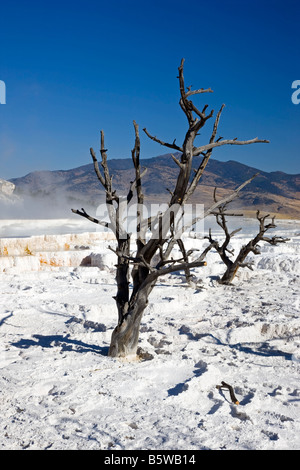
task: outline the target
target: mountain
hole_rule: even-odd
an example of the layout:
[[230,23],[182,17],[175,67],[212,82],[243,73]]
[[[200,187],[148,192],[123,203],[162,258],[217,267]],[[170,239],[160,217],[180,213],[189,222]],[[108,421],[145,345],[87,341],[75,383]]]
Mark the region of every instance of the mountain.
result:
[[13,204],[19,201],[19,198],[14,194],[15,186],[13,183],[0,178],[0,202],[7,204]]
[[[240,197],[232,206],[241,208],[246,213],[250,215],[258,209],[275,214],[279,217],[300,218],[300,175],[291,175],[280,171],[270,172],[264,172],[235,161],[222,162],[211,158],[193,198],[193,202],[203,203],[207,206],[212,203],[214,187],[218,187],[217,197],[224,195],[255,174],[260,173],[242,192]],[[38,171],[30,173],[23,177],[10,180],[15,186],[15,194],[24,197],[36,198],[42,201],[52,201],[51,206],[67,204],[65,210],[69,211],[71,207],[86,207],[96,206],[103,201],[104,191],[94,172],[93,163],[69,170],[47,171]],[[166,187],[172,190],[176,181],[178,169],[170,154],[166,154],[141,161],[143,167],[149,168],[143,179],[143,186],[146,200],[150,202],[162,202],[167,200],[168,194]],[[130,182],[135,178],[131,159],[113,159],[108,162],[110,171],[113,176],[113,185],[119,194],[127,195]],[[194,157],[194,168],[197,168],[201,161],[201,157]],[[178,158],[181,154],[174,154]]]

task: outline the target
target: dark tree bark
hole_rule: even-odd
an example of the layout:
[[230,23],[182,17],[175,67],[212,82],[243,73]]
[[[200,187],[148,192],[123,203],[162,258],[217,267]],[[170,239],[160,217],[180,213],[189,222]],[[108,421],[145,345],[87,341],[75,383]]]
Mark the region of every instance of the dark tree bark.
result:
[[[144,131],[149,138],[166,147],[181,152],[180,160],[172,156],[178,167],[178,177],[168,203],[168,210],[156,216],[155,221],[144,218],[143,210],[144,196],[142,188],[142,178],[146,170],[142,171],[140,161],[140,139],[138,126],[134,121],[135,143],[132,153],[132,159],[135,172],[135,179],[131,184],[126,198],[119,197],[112,187],[112,179],[109,173],[103,130],[101,134],[101,171],[93,149],[90,150],[94,165],[95,172],[106,193],[106,201],[110,220],[109,224],[87,214],[84,209],[72,211],[96,223],[109,227],[115,234],[117,245],[116,249],[110,248],[116,253],[117,259],[116,277],[117,285],[117,293],[115,297],[118,311],[118,323],[112,335],[109,355],[115,357],[136,356],[140,322],[150,295],[159,277],[182,269],[190,277],[192,269],[206,264],[203,258],[190,263],[189,258],[191,253],[185,250],[181,237],[183,229],[178,230],[175,219],[196,188],[208,162],[214,148],[224,145],[244,145],[261,142],[269,142],[257,138],[240,142],[235,138],[228,141],[216,136],[224,104],[219,111],[214,122],[211,137],[208,144],[196,147],[195,140],[201,128],[213,117],[214,111],[206,114],[207,104],[200,111],[189,98],[193,96],[212,92],[211,88],[194,90],[185,87],[183,72],[184,59],[182,60],[179,69],[180,106],[187,119],[187,130],[182,145],[167,143],[153,136],[145,128]],[[136,237],[134,255],[131,249],[131,237],[122,224],[122,212],[135,196],[137,202],[136,223]],[[246,182],[223,201],[215,203],[204,215],[208,215],[222,204],[235,198]],[[183,257],[173,260],[172,250],[177,243]],[[203,157],[198,169],[193,170],[193,157],[199,155]],[[129,274],[131,278],[132,288],[129,287]],[[158,261],[153,261],[158,255]]]
[[227,225],[227,221],[225,216],[240,216],[243,214],[233,214],[226,213],[227,202],[219,207],[217,212],[214,213],[217,222],[224,232],[225,237],[222,244],[212,237],[211,230],[209,230],[208,240],[210,241],[210,245],[207,247],[206,252],[213,248],[215,249],[226,266],[226,270],[218,282],[228,285],[231,284],[239,268],[246,267],[253,270],[253,262],[247,262],[246,259],[251,252],[255,255],[260,254],[260,248],[258,244],[261,242],[265,242],[274,245],[287,242],[289,239],[277,236],[269,237],[265,236],[265,234],[268,230],[276,228],[275,222],[275,217],[272,218],[270,223],[266,224],[266,221],[271,215],[260,216],[260,211],[257,211],[256,216],[259,223],[259,230],[255,237],[240,249],[239,253],[234,258],[234,250],[228,248],[233,236],[241,230],[240,228],[230,232]]

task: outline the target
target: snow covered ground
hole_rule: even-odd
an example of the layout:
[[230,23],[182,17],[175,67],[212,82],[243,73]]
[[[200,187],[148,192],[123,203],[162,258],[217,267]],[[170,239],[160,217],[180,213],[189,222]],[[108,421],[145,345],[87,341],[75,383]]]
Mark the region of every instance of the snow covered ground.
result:
[[[93,228],[73,221],[10,221],[0,222],[0,237],[24,237],[54,234],[61,243],[56,255],[73,252],[77,254],[65,264],[62,256],[57,264],[45,263],[42,269],[34,269],[37,253],[12,254],[16,264],[0,271],[1,304],[0,309],[0,449],[86,449],[135,450],[268,449],[300,449],[300,221],[279,221],[276,233],[290,238],[289,242],[276,247],[262,244],[262,254],[254,257],[255,267],[253,272],[247,269],[240,270],[232,286],[220,286],[215,279],[225,270],[216,254],[211,252],[207,259],[207,266],[193,271],[201,282],[198,289],[187,288],[183,276],[178,274],[162,278],[153,292],[141,325],[140,346],[149,355],[138,362],[123,362],[107,357],[110,339],[117,317],[113,296],[116,290],[113,265],[116,259],[107,246],[113,242],[91,237],[86,239],[88,246],[62,248],[66,244],[63,234],[82,233]],[[245,221],[247,230],[235,236],[234,245],[241,246],[256,227],[255,221]],[[228,391],[216,389],[223,381],[232,384],[240,405],[232,404]],[[188,247],[203,246],[204,241],[188,238]],[[80,263],[88,254],[90,263]]]

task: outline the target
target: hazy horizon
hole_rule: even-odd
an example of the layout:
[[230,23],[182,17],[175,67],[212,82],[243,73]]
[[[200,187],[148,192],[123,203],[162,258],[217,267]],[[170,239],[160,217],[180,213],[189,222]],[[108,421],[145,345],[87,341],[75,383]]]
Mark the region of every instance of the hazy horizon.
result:
[[[89,148],[99,149],[99,132],[104,129],[108,158],[130,158],[134,142],[133,119],[139,124],[141,139],[141,157],[145,159],[164,153],[164,149],[147,137],[142,130],[145,126],[150,133],[167,142],[182,143],[187,128],[186,120],[179,105],[178,69],[181,59],[185,58],[184,73],[186,86],[194,89],[210,87],[214,92],[192,97],[201,110],[205,104],[216,112],[225,104],[218,132],[223,138],[245,140],[255,138],[268,139],[270,143],[239,147],[225,146],[214,150],[212,157],[221,161],[234,160],[267,171],[281,171],[291,174],[300,174],[299,144],[300,102],[291,99],[294,92],[299,93],[291,87],[300,80],[300,67],[296,49],[299,39],[300,4],[298,0],[241,2],[237,0],[215,0],[213,6],[203,1],[183,9],[180,0],[153,0],[149,5],[135,0],[89,1],[77,0],[72,2],[52,0],[51,4],[45,2],[12,0],[1,5],[2,26],[0,32],[1,50],[0,81],[5,84],[5,104],[0,104],[0,177],[6,179],[17,178],[36,170],[50,170],[75,168],[90,163]],[[210,119],[198,138],[199,144],[207,142],[214,122]]]

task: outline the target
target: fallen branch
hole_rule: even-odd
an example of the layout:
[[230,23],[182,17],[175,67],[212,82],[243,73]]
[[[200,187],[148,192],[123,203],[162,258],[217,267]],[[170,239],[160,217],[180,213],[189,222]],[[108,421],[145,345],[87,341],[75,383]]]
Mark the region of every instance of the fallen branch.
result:
[[232,386],[228,384],[223,381],[220,383],[223,385],[217,385],[216,388],[220,390],[223,388],[225,388],[229,390],[231,401],[238,406],[239,402],[236,397],[234,393],[233,387]]

